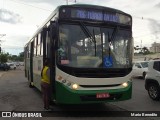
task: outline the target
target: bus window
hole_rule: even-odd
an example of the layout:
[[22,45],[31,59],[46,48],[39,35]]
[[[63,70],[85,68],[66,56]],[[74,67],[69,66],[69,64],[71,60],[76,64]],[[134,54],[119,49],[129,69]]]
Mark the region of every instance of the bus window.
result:
[[[119,29],[119,32],[114,32],[118,30],[114,28],[105,27],[101,28],[102,27],[85,26],[88,30],[91,35],[91,36],[87,35],[84,30],[79,26],[81,25],[68,25],[62,24],[64,25],[60,25],[60,31],[59,36],[60,34],[59,50],[60,54],[59,55],[59,62],[64,61],[65,59],[64,65],[66,65],[74,67],[104,67],[119,68],[123,68],[131,64],[131,63],[127,62],[131,60],[129,60],[130,52],[129,53],[126,51],[130,51],[129,46],[129,42],[131,38],[131,35],[129,31]],[[108,57],[110,60],[111,65],[109,66],[103,63],[109,62],[108,61]]]
[[37,44],[37,56],[41,55],[40,54],[40,44],[41,38],[41,34],[39,32],[37,39],[38,37]]

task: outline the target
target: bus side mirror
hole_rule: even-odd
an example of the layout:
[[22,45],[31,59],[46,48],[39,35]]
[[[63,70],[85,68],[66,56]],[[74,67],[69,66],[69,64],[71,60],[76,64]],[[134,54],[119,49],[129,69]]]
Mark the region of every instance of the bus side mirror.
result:
[[54,49],[58,49],[57,44],[57,39],[56,41],[58,31],[57,30],[57,25],[56,21],[51,21],[50,26],[50,32],[51,42],[53,43],[54,47]]
[[55,40],[57,31],[56,24],[55,20],[54,22],[53,20],[50,25],[50,34],[52,39]]

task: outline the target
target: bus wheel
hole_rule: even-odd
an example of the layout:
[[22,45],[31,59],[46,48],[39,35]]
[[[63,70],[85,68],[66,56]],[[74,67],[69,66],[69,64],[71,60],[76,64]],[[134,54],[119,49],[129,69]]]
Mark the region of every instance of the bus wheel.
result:
[[50,102],[51,105],[56,105],[57,104],[56,101],[52,100]]
[[34,88],[34,85],[31,84],[31,81],[29,85],[30,88]]

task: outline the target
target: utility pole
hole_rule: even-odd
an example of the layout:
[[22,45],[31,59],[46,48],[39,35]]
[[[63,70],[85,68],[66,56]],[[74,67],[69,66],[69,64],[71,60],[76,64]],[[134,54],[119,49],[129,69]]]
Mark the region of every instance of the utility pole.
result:
[[66,4],[68,5],[68,0],[66,0]]
[[75,0],[75,2],[76,4],[76,0]]
[[[0,34],[0,38],[2,38],[3,37],[7,35],[5,34]],[[2,50],[1,47],[1,42],[4,40],[0,40],[0,54]]]

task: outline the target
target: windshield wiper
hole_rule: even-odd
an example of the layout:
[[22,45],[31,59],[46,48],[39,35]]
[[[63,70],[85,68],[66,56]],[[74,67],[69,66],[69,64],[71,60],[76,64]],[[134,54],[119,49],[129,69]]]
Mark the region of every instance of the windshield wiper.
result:
[[96,53],[97,49],[96,51],[97,47],[96,49],[96,43],[95,36],[94,27],[93,30],[93,38],[95,49],[95,55],[96,57]]
[[114,29],[114,30],[111,37],[109,35],[109,31],[108,33],[108,37],[109,49],[109,57],[110,59],[111,50],[110,45],[112,41],[114,41],[117,34],[119,30],[119,27],[117,25]]
[[94,44],[95,48],[95,57],[96,55],[96,43],[94,29],[93,30],[93,36],[83,22],[80,22],[80,25],[82,29],[86,36],[90,38],[90,41],[91,39]]
[[93,38],[92,34],[90,32],[83,22],[80,22],[80,25],[83,31],[87,37],[88,37],[93,41],[94,41]]
[[115,38],[119,30],[119,27],[117,25],[114,29],[114,30],[111,37],[109,42],[113,41],[114,39],[115,41]]

